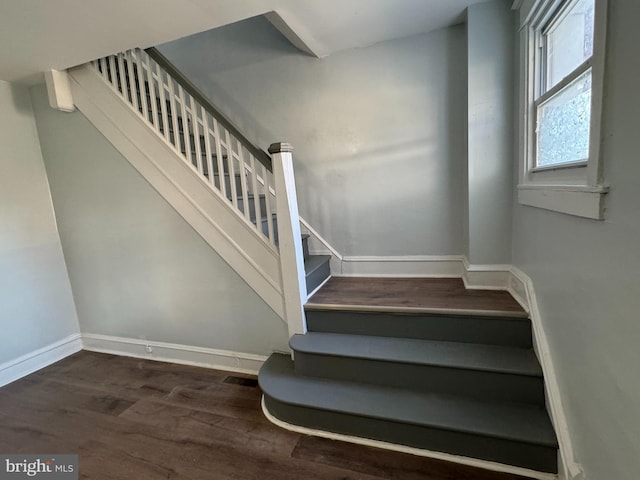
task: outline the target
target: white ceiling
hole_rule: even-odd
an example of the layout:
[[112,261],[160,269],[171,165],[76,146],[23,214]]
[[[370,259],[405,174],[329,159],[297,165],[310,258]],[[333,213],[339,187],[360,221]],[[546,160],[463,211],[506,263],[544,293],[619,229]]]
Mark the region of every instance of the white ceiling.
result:
[[43,71],[51,69],[64,69],[103,56],[137,46],[145,48],[275,10],[300,40],[320,57],[341,50],[369,45],[382,41],[425,32],[460,22],[466,6],[486,0],[0,0],[0,79],[8,81],[28,80]]

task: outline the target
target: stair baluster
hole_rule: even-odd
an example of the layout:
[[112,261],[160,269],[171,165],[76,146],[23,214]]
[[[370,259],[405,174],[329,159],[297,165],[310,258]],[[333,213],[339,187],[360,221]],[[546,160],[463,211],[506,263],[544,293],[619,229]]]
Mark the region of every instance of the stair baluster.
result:
[[[306,328],[302,306],[307,298],[307,287],[316,288],[328,275],[328,258],[303,255],[292,164],[291,147],[287,144],[272,144],[275,166],[267,154],[250,143],[243,134],[206,99],[203,94],[156,50],[134,49],[91,62],[99,75],[125,103],[129,105],[185,163],[239,218],[253,229],[259,239],[279,261],[280,268],[271,274],[269,294],[264,297],[276,312],[283,312],[291,334],[304,333]],[[272,287],[282,291],[282,303],[273,300]],[[305,277],[305,262],[309,263],[310,275]],[[320,263],[327,267],[321,271],[317,268]],[[264,270],[258,274],[265,276]]]

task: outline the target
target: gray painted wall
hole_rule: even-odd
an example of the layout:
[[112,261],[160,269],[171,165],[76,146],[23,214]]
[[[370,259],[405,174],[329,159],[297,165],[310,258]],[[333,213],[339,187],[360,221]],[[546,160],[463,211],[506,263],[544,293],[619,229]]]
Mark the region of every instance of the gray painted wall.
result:
[[463,250],[463,175],[466,154],[461,133],[465,119],[465,32],[463,26],[337,53],[321,60],[308,57],[293,47],[262,17],[257,18],[182,39],[160,47],[161,51],[251,138],[264,148],[274,141],[288,141],[295,147],[294,158],[301,215],[343,255],[379,255],[460,254]]
[[511,264],[511,234],[513,158],[513,40],[513,14],[508,0],[494,0],[470,6],[467,12],[468,106],[468,123],[467,127],[468,143],[468,232],[466,253],[471,264]]
[[48,108],[45,87],[35,87],[32,92],[35,114],[67,265],[75,297],[81,332],[144,339],[257,354],[268,354],[275,349],[287,349],[287,327],[276,315],[246,284],[191,228],[80,113],[66,114]]
[[38,142],[38,137],[28,89],[0,81],[0,333],[0,364],[10,361],[79,332],[78,322],[57,229],[44,165]]
[[640,65],[638,59],[640,3],[635,0],[617,0],[610,3],[602,144],[606,179],[611,188],[607,201],[606,220],[595,221],[515,204],[513,230],[513,262],[533,279],[559,382],[578,461],[584,465],[588,480],[627,479],[637,478],[640,467],[640,377],[637,372],[640,361],[640,252],[640,162],[638,158],[638,116],[640,105],[637,80],[640,76]]

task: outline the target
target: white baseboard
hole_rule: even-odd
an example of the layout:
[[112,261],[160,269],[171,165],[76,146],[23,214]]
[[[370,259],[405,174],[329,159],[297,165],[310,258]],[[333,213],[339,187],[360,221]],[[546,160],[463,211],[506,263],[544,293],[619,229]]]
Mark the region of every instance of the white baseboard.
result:
[[557,436],[559,447],[559,478],[563,480],[580,480],[584,478],[584,472],[582,467],[575,459],[573,447],[567,421],[562,403],[558,380],[555,372],[553,359],[550,350],[537,302],[533,282],[530,277],[516,267],[511,266],[510,292],[517,300],[526,305],[530,315],[533,333],[534,348],[543,370],[545,385],[546,405]]
[[525,311],[530,312],[529,297],[528,291],[530,287],[523,277],[529,278],[518,269],[512,266],[510,270],[508,289],[509,293],[518,301]]
[[278,419],[271,414],[266,407],[263,396],[261,404],[263,412],[268,420],[280,427],[295,432],[334,440],[347,442],[404,453],[456,463],[493,471],[507,473],[540,480],[557,480],[557,475],[540,472],[524,468],[506,465],[494,462],[417,448],[359,437],[309,428],[291,424]]
[[267,357],[253,354],[185,345],[138,339],[92,334],[82,334],[82,343],[85,350],[159,361],[196,366],[256,375]]
[[464,269],[462,277],[466,288],[471,289],[500,290],[508,290],[511,276],[511,265],[501,264],[492,264],[488,265],[474,264],[470,264],[466,256],[463,257]]
[[430,256],[422,255],[420,256],[346,256],[342,258],[340,276],[402,277],[453,278],[461,278],[468,289],[500,290],[508,290],[511,276],[511,265],[471,265],[465,255]]
[[50,365],[82,349],[81,334],[73,334],[63,339],[46,346],[10,361],[0,364],[0,386],[3,386]]
[[471,265],[465,255],[417,255],[395,256],[345,256],[341,254],[304,219],[300,217],[301,228],[310,235],[309,242],[310,253],[317,255],[331,255],[331,271],[333,276],[405,277],[461,278],[468,289],[504,290],[509,290],[511,276],[510,265]]
[[463,257],[458,255],[442,256],[411,255],[413,256],[342,256],[342,263],[341,276],[399,277],[461,277],[463,273]]

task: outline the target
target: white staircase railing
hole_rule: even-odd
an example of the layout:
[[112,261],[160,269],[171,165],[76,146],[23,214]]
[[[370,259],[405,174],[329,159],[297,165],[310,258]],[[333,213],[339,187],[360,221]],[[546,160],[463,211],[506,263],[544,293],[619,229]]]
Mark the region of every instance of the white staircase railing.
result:
[[[277,256],[279,265],[278,280],[281,296],[276,302],[271,295],[260,293],[267,303],[287,321],[289,334],[304,333],[306,329],[303,306],[307,296],[301,239],[291,151],[291,146],[285,143],[274,143],[269,150],[273,158],[252,144],[182,74],[155,49],[135,49],[93,61],[94,69],[119,97],[166,143],[221,201],[255,232],[255,236],[269,253]],[[241,274],[246,268],[235,269]]]
[[92,63],[99,73],[126,102],[130,104],[159,135],[165,139],[194,171],[214,190],[221,195],[268,241],[274,246],[278,245],[277,230],[274,223],[275,197],[274,181],[269,156],[246,141],[226,120],[212,114],[212,108],[203,104],[202,97],[197,98],[188,91],[158,62],[142,49],[134,49],[97,60]]

